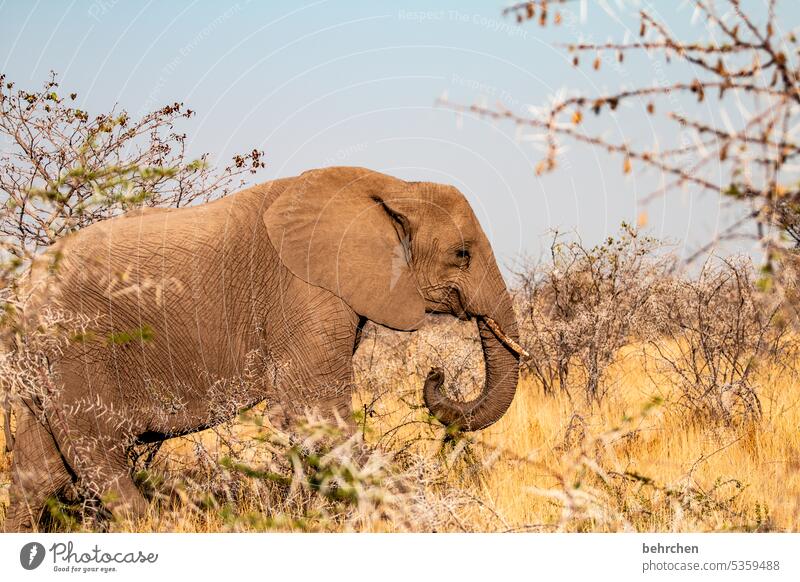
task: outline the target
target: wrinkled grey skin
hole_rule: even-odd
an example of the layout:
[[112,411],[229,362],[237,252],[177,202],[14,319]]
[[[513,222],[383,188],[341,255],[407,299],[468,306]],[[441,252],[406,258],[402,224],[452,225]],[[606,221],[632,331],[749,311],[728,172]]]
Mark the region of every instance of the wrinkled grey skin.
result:
[[442,422],[475,431],[498,421],[512,402],[518,378],[518,357],[484,322],[490,316],[508,337],[517,340],[517,327],[509,295],[485,235],[464,196],[451,186],[406,182],[361,168],[327,168],[257,186],[212,203],[178,210],[155,209],[135,212],[91,226],[63,240],[32,271],[23,328],[45,309],[81,315],[91,321],[52,363],[52,374],[41,376],[46,398],[27,398],[15,408],[17,423],[10,505],[4,527],[8,532],[34,529],[46,500],[74,480],[99,496],[115,517],[140,517],[148,506],[130,477],[127,452],[133,442],[155,442],[207,428],[234,416],[238,410],[266,399],[273,422],[284,427],[309,409],[351,422],[352,358],[367,319],[404,332],[419,328],[426,313],[447,313],[463,319],[475,318],[482,343],[487,379],[482,395],[470,402],[455,402],[441,393],[443,373],[433,370],[424,386],[425,403]]

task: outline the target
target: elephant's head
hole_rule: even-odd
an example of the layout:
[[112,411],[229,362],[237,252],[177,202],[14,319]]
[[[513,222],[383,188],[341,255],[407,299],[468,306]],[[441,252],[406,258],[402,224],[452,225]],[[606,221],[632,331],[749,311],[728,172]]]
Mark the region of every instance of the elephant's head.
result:
[[308,282],[329,290],[341,297],[357,314],[394,329],[410,331],[422,325],[425,313],[448,313],[463,319],[476,318],[486,365],[486,383],[480,396],[469,402],[454,401],[440,392],[444,378],[441,370],[432,370],[425,383],[425,402],[433,414],[447,425],[456,424],[463,430],[479,430],[496,422],[508,410],[517,387],[519,355],[524,352],[517,342],[518,332],[511,300],[488,241],[465,197],[454,187],[432,183],[407,182],[366,169],[342,167],[308,171],[293,181],[263,215],[271,241],[290,272]]

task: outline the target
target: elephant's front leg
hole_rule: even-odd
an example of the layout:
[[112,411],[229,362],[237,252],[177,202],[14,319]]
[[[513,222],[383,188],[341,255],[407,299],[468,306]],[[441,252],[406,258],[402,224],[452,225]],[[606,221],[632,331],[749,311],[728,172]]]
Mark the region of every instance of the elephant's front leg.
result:
[[270,408],[269,413],[271,421],[284,429],[289,429],[294,422],[312,417],[318,417],[346,427],[350,433],[356,429],[352,408],[352,396],[354,387],[353,366],[353,355],[358,329],[359,318],[337,298],[319,305],[302,319],[303,325],[293,326],[282,347],[284,368],[278,383],[277,401]]
[[290,364],[278,388],[279,395],[268,405],[268,412],[271,422],[283,430],[290,430],[293,425],[302,420],[316,418],[327,420],[336,425],[343,425],[351,432],[356,428],[352,412],[353,376],[352,367],[352,354],[344,356],[349,361],[335,372],[326,371],[332,362],[328,360],[298,364]]

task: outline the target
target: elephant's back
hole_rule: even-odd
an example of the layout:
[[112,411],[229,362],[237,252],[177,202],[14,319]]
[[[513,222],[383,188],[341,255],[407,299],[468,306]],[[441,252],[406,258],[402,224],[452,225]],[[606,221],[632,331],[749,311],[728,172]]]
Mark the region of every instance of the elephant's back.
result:
[[[175,275],[187,272],[202,272],[204,264],[211,262],[220,254],[231,254],[252,243],[253,238],[263,236],[261,216],[285,186],[286,179],[258,185],[209,203],[184,208],[143,208],[94,224],[66,237],[54,245],[40,262],[53,272],[53,265],[63,281],[89,273],[107,278],[120,277],[126,280],[134,273],[141,275]],[[99,281],[83,283],[97,285]]]
[[[157,352],[168,351],[174,360],[203,361],[215,368],[214,361],[232,361],[249,348],[247,344],[252,333],[245,328],[253,316],[238,307],[254,305],[248,294],[251,287],[263,287],[267,282],[253,280],[266,275],[262,256],[271,251],[261,216],[278,192],[271,183],[265,183],[206,204],[180,209],[148,209],[136,211],[95,224],[67,237],[52,247],[31,272],[29,289],[35,289],[31,305],[37,313],[45,305],[92,322],[99,347],[113,347],[115,360],[130,358],[132,364],[148,358],[157,361]],[[219,337],[227,337],[228,346],[219,346]]]

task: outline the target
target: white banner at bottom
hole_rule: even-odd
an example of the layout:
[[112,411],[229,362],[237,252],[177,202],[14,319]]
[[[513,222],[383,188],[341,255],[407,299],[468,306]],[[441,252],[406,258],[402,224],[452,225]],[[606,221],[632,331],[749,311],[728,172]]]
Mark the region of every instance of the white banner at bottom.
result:
[[767,581],[800,580],[800,534],[728,534],[0,534],[0,570],[3,580],[192,580],[240,580],[245,574],[269,580],[323,580],[327,582],[369,580],[552,580],[672,580]]

